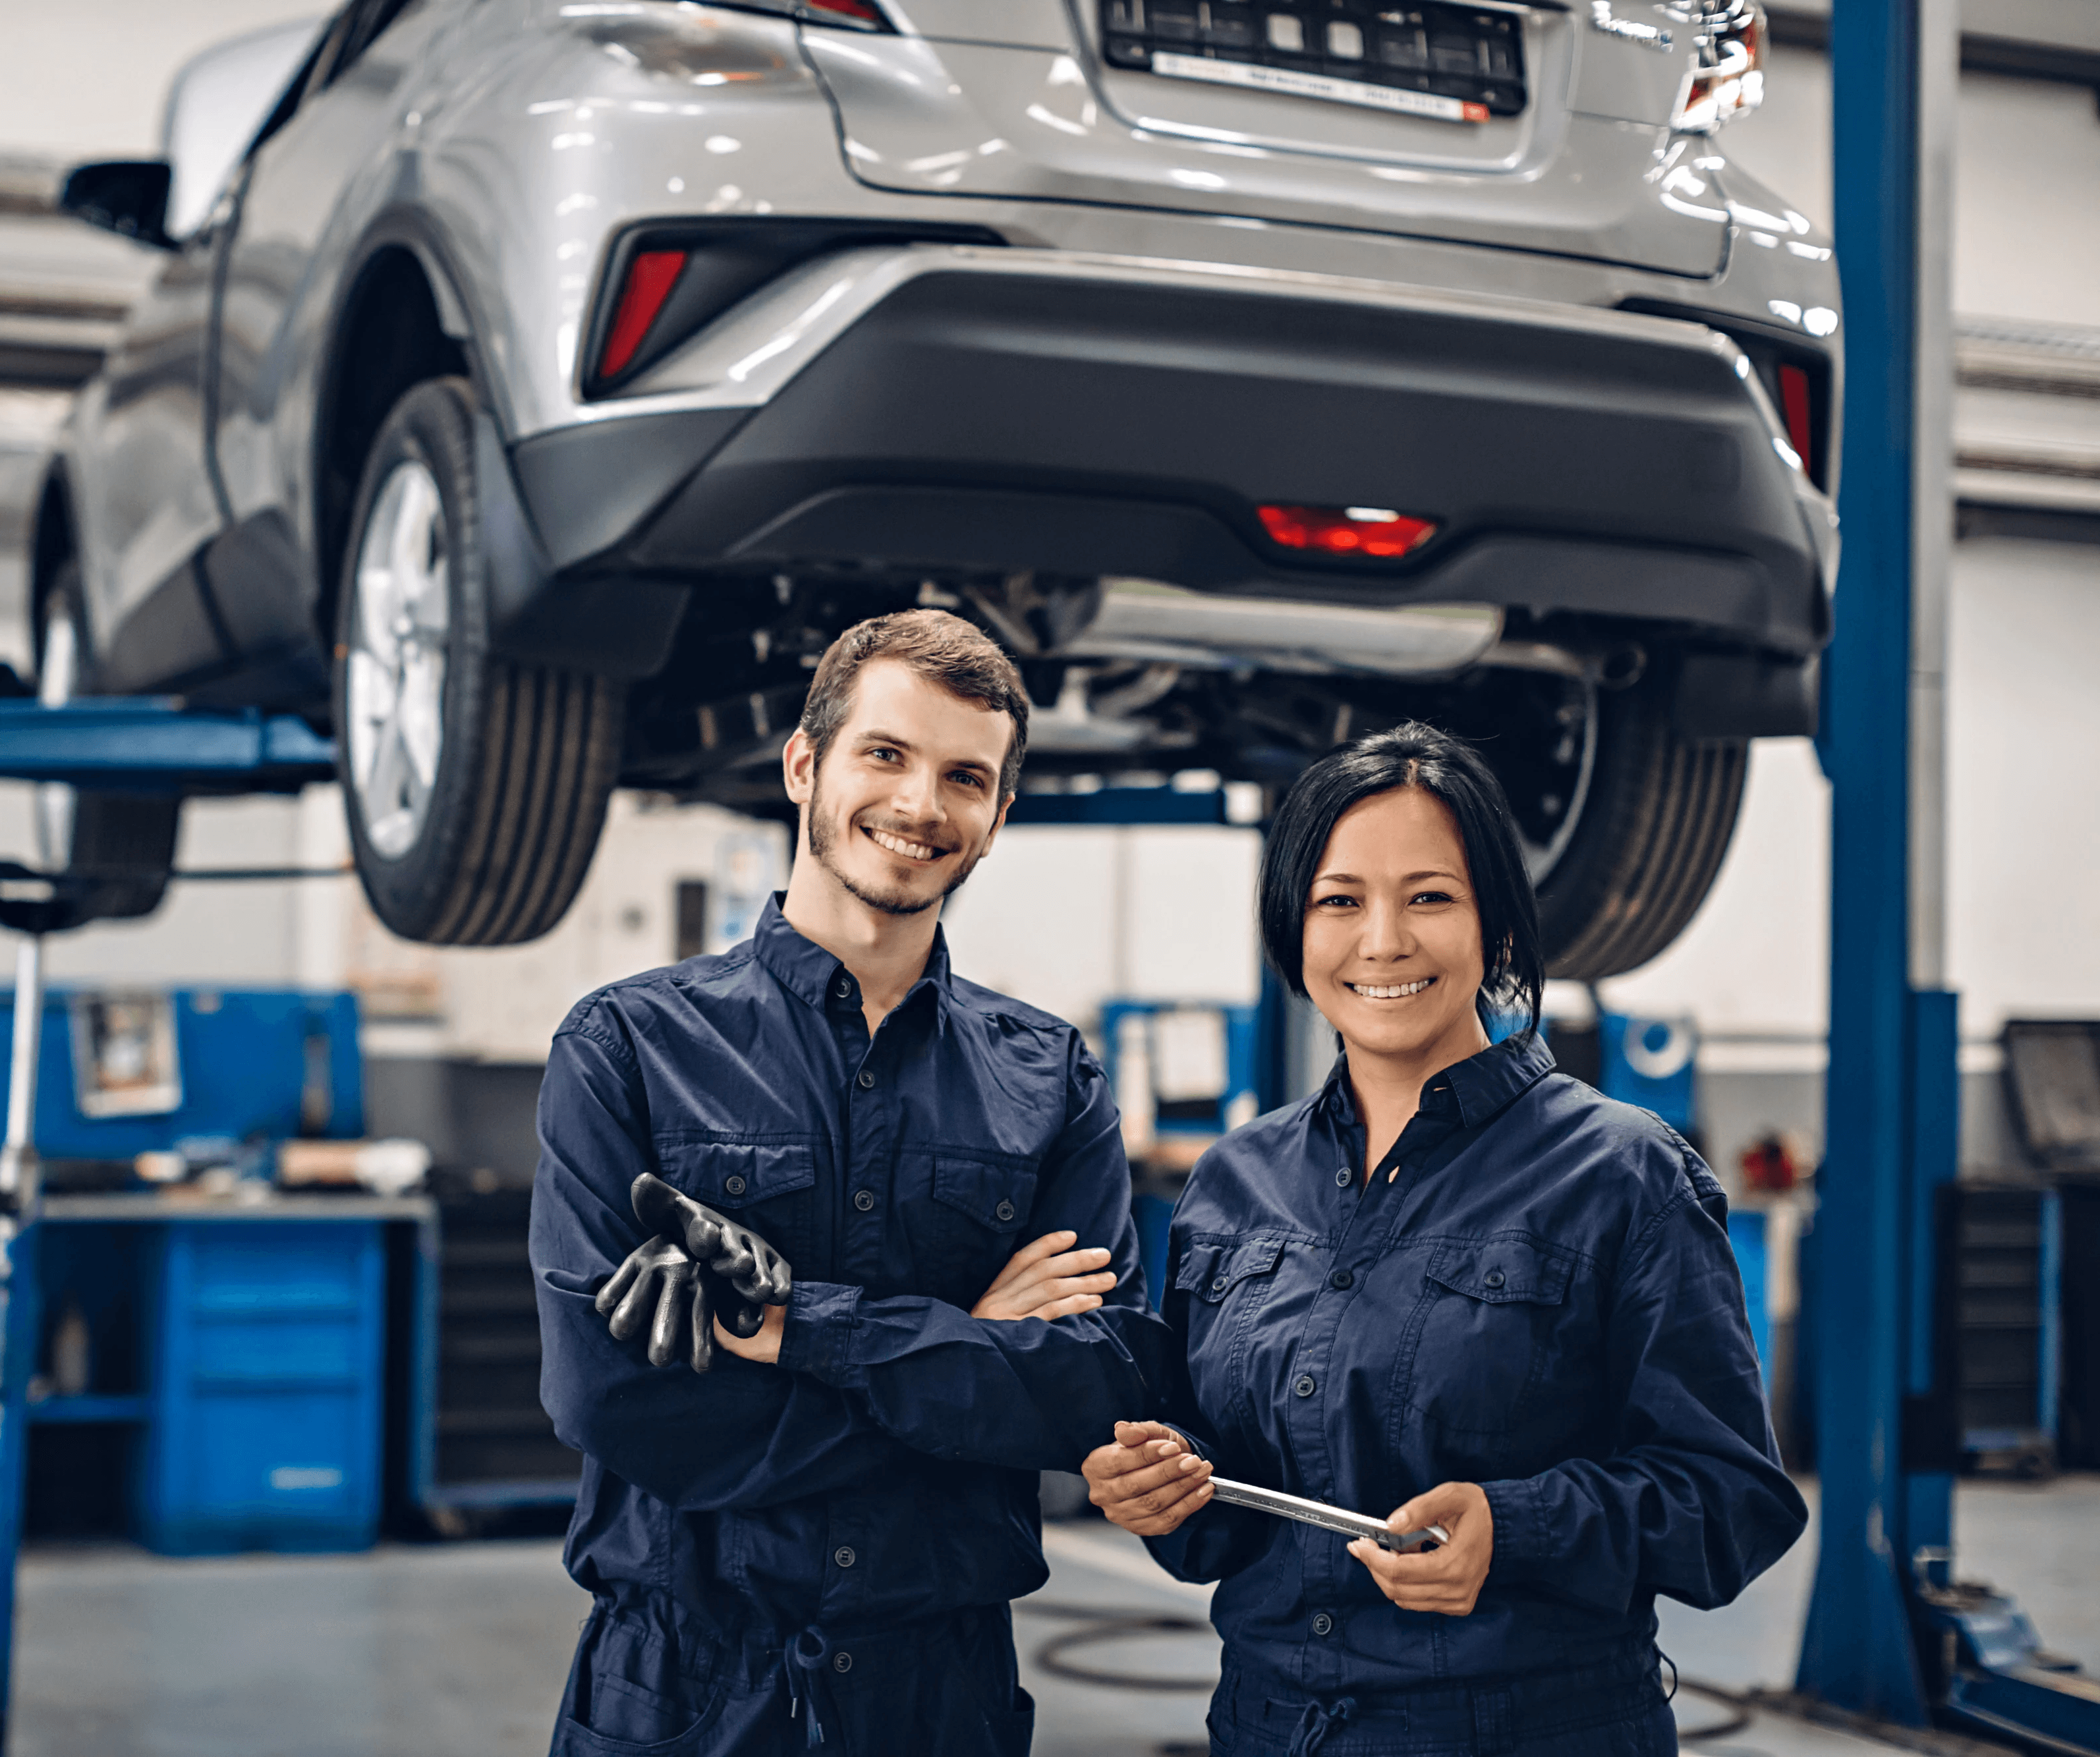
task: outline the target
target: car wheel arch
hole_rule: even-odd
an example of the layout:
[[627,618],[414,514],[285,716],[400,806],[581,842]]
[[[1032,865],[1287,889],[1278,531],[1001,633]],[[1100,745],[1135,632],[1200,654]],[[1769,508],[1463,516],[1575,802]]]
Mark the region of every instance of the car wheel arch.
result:
[[[505,400],[486,376],[477,340],[483,329],[463,289],[467,284],[442,232],[421,209],[398,205],[381,213],[367,228],[342,280],[317,390],[312,448],[313,534],[320,597],[315,607],[316,631],[326,650],[333,642],[343,546],[364,456],[395,402],[415,383],[448,376],[466,376],[501,428]],[[383,371],[367,376],[360,340],[368,334],[383,338],[392,349]]]

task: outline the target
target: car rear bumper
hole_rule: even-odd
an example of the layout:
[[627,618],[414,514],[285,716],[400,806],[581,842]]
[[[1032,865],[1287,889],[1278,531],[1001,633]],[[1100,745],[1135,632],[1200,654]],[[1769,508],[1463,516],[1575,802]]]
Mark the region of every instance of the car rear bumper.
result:
[[[1016,571],[1143,576],[1212,592],[1360,604],[1460,602],[1661,621],[1777,654],[1809,654],[1826,638],[1835,519],[1786,450],[1779,421],[1732,341],[1696,324],[1515,301],[1401,291],[1367,282],[1043,252],[919,247],[862,252],[810,267],[716,323],[623,399],[590,407],[588,421],[526,438],[512,452],[521,492],[554,575],[675,576],[823,567],[938,576]],[[1269,543],[1255,509],[1269,503],[1384,507],[1437,522],[1434,539],[1398,563],[1312,559]]]

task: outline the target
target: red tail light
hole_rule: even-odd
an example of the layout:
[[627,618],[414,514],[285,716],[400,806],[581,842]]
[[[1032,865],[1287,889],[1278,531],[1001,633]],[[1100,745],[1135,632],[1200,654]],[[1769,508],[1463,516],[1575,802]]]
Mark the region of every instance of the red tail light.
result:
[[1337,509],[1280,504],[1259,506],[1257,513],[1270,539],[1282,547],[1335,554],[1390,559],[1406,555],[1427,540],[1437,528],[1433,522],[1411,517],[1388,509],[1363,507]]
[[820,20],[832,19],[853,22],[878,29],[886,29],[888,22],[878,7],[867,0],[804,0],[805,9]]
[[598,363],[597,376],[602,380],[616,376],[633,359],[668,297],[685,264],[687,253],[682,249],[638,251],[629,261],[620,296]]
[[1777,369],[1783,413],[1790,445],[1801,460],[1803,471],[1810,470],[1813,456],[1811,389],[1807,372],[1799,366],[1783,364]]

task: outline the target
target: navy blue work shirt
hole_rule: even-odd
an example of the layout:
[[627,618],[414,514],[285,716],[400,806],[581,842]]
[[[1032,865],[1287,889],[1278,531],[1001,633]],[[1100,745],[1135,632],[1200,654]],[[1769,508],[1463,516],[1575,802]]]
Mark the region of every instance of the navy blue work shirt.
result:
[[1446,1480],[1481,1485],[1494,1518],[1492,1565],[1474,1611],[1462,1618],[1393,1606],[1335,1534],[1220,1504],[1207,1508],[1151,1548],[1182,1579],[1221,1580],[1212,1605],[1228,1662],[1322,1696],[1577,1667],[1599,1678],[1651,1671],[1657,1593],[1705,1609],[1728,1602],[1801,1535],[1807,1509],[1778,1461],[1718,1182],[1692,1148],[1657,1119],[1558,1072],[1542,1042],[1510,1040],[1436,1075],[1392,1150],[1365,1182],[1365,1143],[1343,1061],[1319,1094],[1233,1133],[1198,1161],[1172,1220],[1165,1314],[1185,1345],[1188,1373],[1169,1410],[1225,1475],[1382,1517]]
[[[852,974],[786,922],[774,899],[748,943],[611,984],[578,1005],[554,1037],[541,1093],[531,1244],[543,1337],[542,1398],[559,1437],[585,1457],[565,1560],[579,1585],[687,1639],[864,1627],[1009,1600],[1042,1584],[1038,1472],[1074,1469],[1120,1419],[1159,1407],[1171,1339],[1145,1297],[1118,1114],[1101,1068],[1069,1024],[953,976],[939,936],[924,975],[871,1038]],[[750,1363],[718,1347],[709,1373],[648,1366],[641,1341],[615,1342],[593,1296],[642,1238],[628,1192],[642,1171],[755,1226],[789,1259],[795,1280],[778,1365]],[[1019,1245],[1061,1228],[1111,1251],[1118,1284],[1096,1310],[1053,1320],[978,1321],[968,1312]]]

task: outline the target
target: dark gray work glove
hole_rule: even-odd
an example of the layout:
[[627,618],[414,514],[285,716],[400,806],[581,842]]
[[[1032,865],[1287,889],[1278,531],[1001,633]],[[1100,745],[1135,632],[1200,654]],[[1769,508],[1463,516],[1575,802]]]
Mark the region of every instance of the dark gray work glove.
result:
[[[748,1307],[787,1304],[792,1288],[792,1271],[785,1259],[752,1229],[682,1194],[656,1176],[644,1172],[632,1186],[631,1200],[638,1219],[660,1237],[679,1243],[702,1270],[727,1284]],[[750,1311],[748,1330],[727,1312],[732,1301],[718,1299],[726,1324],[739,1336],[755,1334],[763,1318],[762,1311]]]
[[704,1374],[711,1367],[713,1348],[711,1303],[706,1278],[679,1244],[653,1236],[629,1254],[595,1297],[596,1310],[607,1318],[613,1337],[624,1342],[647,1330],[647,1358],[652,1366],[662,1367],[682,1356],[693,1372]]
[[783,1257],[752,1230],[683,1195],[653,1174],[642,1174],[632,1187],[631,1199],[638,1219],[656,1235],[632,1252],[597,1296],[596,1306],[616,1340],[627,1341],[648,1329],[647,1355],[653,1366],[668,1365],[682,1350],[693,1372],[705,1372],[712,1362],[711,1317],[717,1314],[730,1332],[743,1338],[755,1335],[763,1324],[765,1305],[785,1305],[792,1288],[792,1270]]

